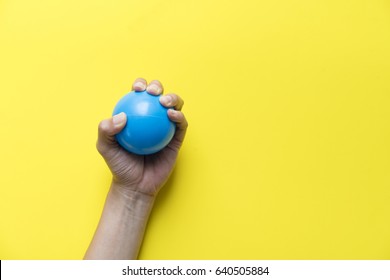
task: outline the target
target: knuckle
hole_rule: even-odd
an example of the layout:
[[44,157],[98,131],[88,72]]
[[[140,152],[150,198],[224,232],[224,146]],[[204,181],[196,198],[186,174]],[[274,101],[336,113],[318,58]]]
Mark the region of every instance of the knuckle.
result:
[[96,143],[96,148],[99,153],[103,155],[104,154],[104,150],[102,146],[98,140]]
[[175,104],[179,103],[178,102],[178,96],[175,94],[171,94],[172,99],[172,103]]
[[100,122],[98,126],[98,130],[101,134],[102,133],[106,132],[108,127],[107,124],[106,120],[104,120]]
[[100,123],[99,121],[98,128],[99,133],[100,132],[104,130],[104,126],[103,122],[105,121],[101,121]]

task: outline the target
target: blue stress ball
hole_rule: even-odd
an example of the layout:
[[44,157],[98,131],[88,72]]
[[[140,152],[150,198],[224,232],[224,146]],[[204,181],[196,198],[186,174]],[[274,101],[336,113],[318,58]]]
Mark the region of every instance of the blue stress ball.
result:
[[165,147],[171,140],[175,132],[175,124],[169,120],[167,113],[168,109],[161,105],[159,101],[159,96],[151,95],[145,91],[139,92],[132,91],[126,95],[119,101],[114,109],[113,114],[114,115],[124,112],[127,116],[127,121],[126,125],[121,132],[116,135],[116,139],[121,146],[129,152],[141,155],[146,155],[156,153]]

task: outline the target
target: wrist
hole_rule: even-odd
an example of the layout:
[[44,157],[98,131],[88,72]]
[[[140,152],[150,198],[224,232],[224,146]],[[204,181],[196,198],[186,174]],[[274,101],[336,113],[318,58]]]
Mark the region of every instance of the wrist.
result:
[[118,206],[124,206],[125,210],[133,213],[131,214],[140,218],[142,217],[147,219],[154,204],[155,198],[157,196],[144,193],[134,190],[122,185],[115,182],[112,182],[108,195],[110,201]]
[[111,186],[113,187],[126,196],[132,196],[136,195],[138,196],[143,195],[155,197],[157,196],[158,192],[164,184],[164,183],[153,182],[156,181],[152,178],[146,180],[143,178],[132,179],[128,178],[122,179],[124,178],[118,178],[114,175],[112,178]]

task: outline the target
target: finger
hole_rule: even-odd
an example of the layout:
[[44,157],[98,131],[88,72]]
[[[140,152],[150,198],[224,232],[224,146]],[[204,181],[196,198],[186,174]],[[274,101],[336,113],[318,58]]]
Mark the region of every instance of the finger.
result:
[[115,135],[119,133],[124,127],[126,124],[127,118],[126,113],[122,112],[108,119],[101,121],[98,127],[98,138],[96,146],[98,150],[102,155],[107,153],[113,146],[117,147],[117,143],[115,139]]
[[141,78],[137,78],[134,82],[132,86],[132,90],[137,91],[144,91],[146,89],[147,85],[147,81],[145,79]]
[[153,95],[158,95],[163,93],[163,87],[160,81],[156,80],[154,80],[150,82],[146,89],[148,93],[152,94]]
[[180,148],[181,144],[184,140],[186,132],[188,125],[188,123],[183,113],[184,112],[174,110],[169,108],[168,112],[168,116],[171,121],[175,122],[177,128],[173,139],[174,143],[172,143]]
[[172,107],[176,110],[180,111],[182,108],[184,104],[184,102],[182,98],[175,94],[171,93],[160,97],[160,102],[163,106],[168,107]]

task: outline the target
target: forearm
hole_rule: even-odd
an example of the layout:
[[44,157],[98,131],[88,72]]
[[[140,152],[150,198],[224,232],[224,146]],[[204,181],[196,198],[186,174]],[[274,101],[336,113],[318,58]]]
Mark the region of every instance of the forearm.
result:
[[101,218],[91,243],[85,255],[84,259],[136,259],[142,242],[147,223],[154,201],[154,196],[148,195],[133,191],[122,192],[120,187],[112,183],[111,187],[107,196]]

